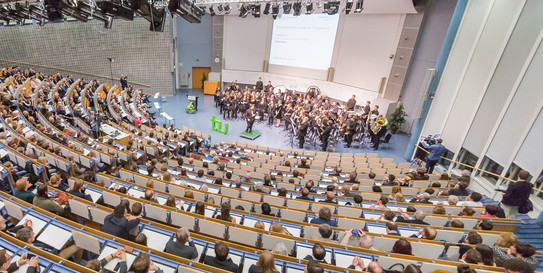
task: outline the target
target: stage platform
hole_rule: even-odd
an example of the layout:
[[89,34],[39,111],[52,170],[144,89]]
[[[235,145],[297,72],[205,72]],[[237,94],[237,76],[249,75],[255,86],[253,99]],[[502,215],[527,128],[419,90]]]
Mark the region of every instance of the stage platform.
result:
[[261,133],[258,131],[254,130],[250,133],[244,131],[240,133],[240,137],[248,139],[253,140],[261,136]]

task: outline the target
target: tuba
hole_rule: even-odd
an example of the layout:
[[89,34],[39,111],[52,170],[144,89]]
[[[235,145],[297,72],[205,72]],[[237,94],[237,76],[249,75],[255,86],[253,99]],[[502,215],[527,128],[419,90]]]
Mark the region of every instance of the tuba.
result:
[[374,128],[373,129],[373,133],[376,134],[381,131],[382,127],[387,126],[388,122],[386,118],[384,117],[379,117],[376,122],[376,124]]

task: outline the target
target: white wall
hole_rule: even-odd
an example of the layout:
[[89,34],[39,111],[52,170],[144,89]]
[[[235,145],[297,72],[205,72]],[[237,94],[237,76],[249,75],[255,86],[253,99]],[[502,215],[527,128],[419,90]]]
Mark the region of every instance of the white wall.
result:
[[403,25],[402,14],[376,14],[374,15],[352,16],[343,16],[343,32],[335,44],[339,48],[335,68],[334,82],[363,88],[368,90],[377,91],[382,77],[388,77],[393,60],[389,58],[396,50],[399,33]]
[[[367,1],[368,13],[357,14],[341,15],[331,65],[335,69],[334,82],[338,84],[376,93],[376,98],[382,76],[388,78],[393,60],[389,58],[396,50],[404,19],[404,13],[415,11],[410,1],[400,1],[402,5],[398,5],[390,11],[391,2],[386,5],[378,1]],[[230,76],[233,71],[263,71],[263,61],[269,59],[269,54],[273,24],[273,17],[264,15],[260,18],[240,18],[235,15],[226,15],[224,29],[224,56],[225,64],[224,69],[230,71]],[[268,72],[280,76],[291,76],[323,81],[327,79],[328,71],[273,65],[269,65]],[[338,98],[349,98],[352,93],[342,94],[339,90],[329,91],[331,97]],[[243,82],[239,77],[238,82]]]
[[264,16],[260,18],[254,18],[251,16],[244,18],[240,18],[235,15],[224,15],[224,31],[223,52],[225,69],[248,71],[262,71],[263,67],[263,62],[269,58],[269,46],[271,34],[271,30],[273,19],[271,16]]
[[[543,8],[543,1],[533,0],[473,0],[468,3],[466,11],[437,91],[438,91],[423,130],[423,135],[431,133],[442,133],[445,146],[457,155],[463,147],[479,158],[475,166],[481,169],[483,158],[488,157],[503,167],[503,171],[498,175],[506,176],[509,168],[514,164],[531,173],[534,181],[543,173],[543,146],[541,142],[543,135],[543,99],[541,70],[543,72],[543,18],[540,13]],[[493,197],[498,197],[493,189],[498,186],[483,177],[476,177],[473,189],[482,191]],[[536,208],[543,208],[543,199],[534,197]]]

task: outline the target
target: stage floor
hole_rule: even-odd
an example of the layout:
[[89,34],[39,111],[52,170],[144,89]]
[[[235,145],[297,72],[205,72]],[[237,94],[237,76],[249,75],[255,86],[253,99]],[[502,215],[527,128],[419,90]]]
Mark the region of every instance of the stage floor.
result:
[[[217,143],[223,141],[233,140],[272,147],[289,149],[298,148],[288,145],[289,140],[287,132],[283,130],[283,127],[268,126],[267,123],[256,121],[253,126],[253,131],[259,131],[261,136],[253,140],[241,137],[241,133],[246,130],[246,122],[240,118],[236,120],[232,119],[225,120],[216,107],[212,95],[204,95],[202,90],[196,89],[184,89],[178,90],[176,95],[172,96],[166,97],[166,102],[159,102],[163,111],[175,118],[175,123],[177,127],[181,127],[185,125],[194,129],[210,134],[212,143]],[[394,158],[394,162],[405,162],[404,153],[409,141],[409,136],[397,134],[392,136],[391,141],[388,145],[388,147],[384,145],[377,151],[380,157],[387,157]],[[229,123],[229,129],[226,135],[220,133],[212,130],[211,119],[212,115],[216,115],[216,119]],[[188,114],[185,110],[188,104],[187,95],[192,95],[199,96],[198,103],[198,111],[193,114]],[[374,152],[373,149],[359,148],[345,148],[343,143],[341,142],[336,145],[336,152]],[[167,123],[161,115],[156,114],[158,124]],[[311,150],[320,150],[320,147],[313,147],[305,145],[304,149]],[[150,112],[156,112],[152,104],[151,104]],[[151,99],[153,102],[158,100]]]

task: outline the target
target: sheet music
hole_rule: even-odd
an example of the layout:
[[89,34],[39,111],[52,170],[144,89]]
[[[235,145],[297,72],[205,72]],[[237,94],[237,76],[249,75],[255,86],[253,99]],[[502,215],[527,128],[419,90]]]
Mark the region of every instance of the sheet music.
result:
[[140,232],[148,236],[146,237],[152,240],[148,240],[148,247],[149,247],[156,250],[163,251],[164,251],[167,242],[169,242],[171,238],[171,236],[164,235],[164,234],[149,230],[145,228]]
[[60,250],[70,238],[72,236],[70,231],[64,229],[54,225],[48,225],[39,236],[37,239],[42,242],[58,250]]
[[417,230],[408,230],[400,229],[399,232],[400,233],[402,237],[409,237],[413,235],[414,234],[418,235],[419,231]]

